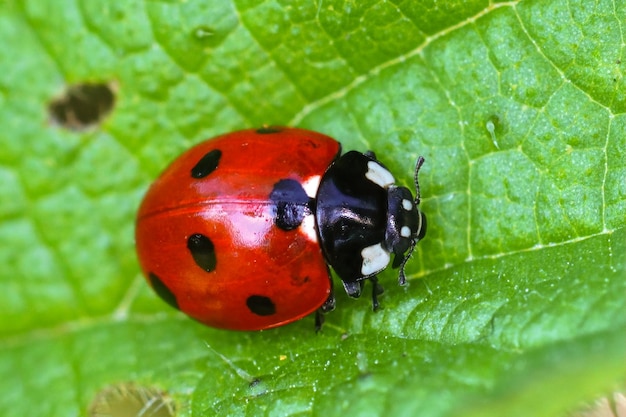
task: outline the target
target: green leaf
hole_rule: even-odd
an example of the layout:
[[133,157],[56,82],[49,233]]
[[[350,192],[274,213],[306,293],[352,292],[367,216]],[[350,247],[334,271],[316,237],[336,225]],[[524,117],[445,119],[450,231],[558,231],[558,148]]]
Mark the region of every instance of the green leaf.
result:
[[[624,387],[626,343],[626,3],[622,0],[588,2],[386,1],[315,0],[149,1],[141,2],[4,0],[0,9],[0,202],[0,373],[0,416],[85,416],[97,393],[109,386],[146,386],[167,392],[180,416],[222,415],[561,416],[593,398]],[[134,215],[146,187],[177,153],[214,134],[266,124],[297,125],[331,134],[347,149],[373,149],[403,184],[412,184],[412,167],[418,154],[427,158],[419,181],[429,230],[408,266],[409,286],[396,287],[394,270],[380,275],[386,290],[382,311],[372,314],[368,299],[352,301],[337,287],[338,305],[320,334],[313,332],[313,317],[269,332],[242,333],[208,329],[175,312],[155,296],[141,277],[133,247]],[[98,126],[73,132],[50,122],[48,106],[68,85],[104,81],[117,93],[114,109]]]

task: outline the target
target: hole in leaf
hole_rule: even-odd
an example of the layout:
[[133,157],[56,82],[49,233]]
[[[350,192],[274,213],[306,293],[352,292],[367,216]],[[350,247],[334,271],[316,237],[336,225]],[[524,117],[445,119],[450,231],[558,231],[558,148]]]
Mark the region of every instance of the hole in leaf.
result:
[[115,89],[111,84],[99,83],[85,83],[72,85],[68,87],[61,97],[56,98],[49,104],[48,109],[52,122],[70,130],[82,130],[93,126],[101,122],[103,118],[111,112],[115,101]]
[[149,417],[171,417],[175,416],[175,410],[173,401],[169,395],[163,391],[153,387],[140,386],[132,383],[120,383],[103,389],[97,393],[90,406],[89,411],[89,417],[134,417],[138,416]]

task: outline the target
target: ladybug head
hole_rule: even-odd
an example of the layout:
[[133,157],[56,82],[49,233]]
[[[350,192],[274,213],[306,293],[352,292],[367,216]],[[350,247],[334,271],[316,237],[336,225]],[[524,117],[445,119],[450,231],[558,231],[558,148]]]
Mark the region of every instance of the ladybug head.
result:
[[392,268],[400,268],[398,279],[400,285],[406,284],[405,266],[413,251],[418,241],[424,237],[426,232],[426,217],[418,208],[420,201],[420,192],[418,178],[419,171],[424,161],[424,157],[419,157],[415,169],[414,179],[416,190],[416,195],[415,199],[409,189],[405,187],[390,186],[388,189],[388,199],[387,226],[385,232],[385,244],[389,251],[395,255]]

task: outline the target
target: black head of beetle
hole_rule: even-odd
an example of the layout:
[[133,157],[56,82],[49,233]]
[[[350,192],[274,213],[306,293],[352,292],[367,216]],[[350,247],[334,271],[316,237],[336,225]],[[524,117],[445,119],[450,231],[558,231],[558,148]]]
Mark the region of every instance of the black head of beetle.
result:
[[424,161],[423,157],[418,158],[414,176],[416,191],[415,199],[408,188],[395,185],[394,177],[372,152],[362,153],[352,150],[334,161],[323,176],[317,193],[315,214],[321,246],[328,263],[340,277],[348,294],[353,297],[360,297],[364,280],[369,279],[374,283],[373,298],[374,309],[378,306],[376,296],[382,292],[375,275],[385,269],[394,255],[392,267],[400,269],[398,279],[401,285],[406,283],[404,268],[418,241],[424,237],[426,229],[426,218],[418,209],[420,198],[418,174]]

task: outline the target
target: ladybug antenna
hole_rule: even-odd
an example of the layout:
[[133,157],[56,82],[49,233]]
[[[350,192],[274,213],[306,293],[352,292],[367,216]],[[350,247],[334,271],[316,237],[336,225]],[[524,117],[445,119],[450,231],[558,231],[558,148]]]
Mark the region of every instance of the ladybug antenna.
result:
[[420,204],[421,195],[420,192],[420,188],[418,178],[419,171],[425,160],[422,156],[419,156],[417,160],[415,169],[414,174],[414,182],[416,190],[415,204],[416,206]]
[[405,285],[406,283],[405,266],[406,265],[414,250],[416,246],[417,241],[418,240],[414,239],[411,241],[411,245],[408,250],[400,265],[398,279],[398,284],[401,285]]

